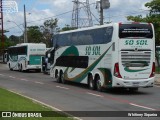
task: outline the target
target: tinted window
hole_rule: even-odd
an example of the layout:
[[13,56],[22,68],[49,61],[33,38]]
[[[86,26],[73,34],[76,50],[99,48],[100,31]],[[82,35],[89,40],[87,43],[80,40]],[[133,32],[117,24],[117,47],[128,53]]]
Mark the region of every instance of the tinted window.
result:
[[136,37],[151,38],[153,38],[153,33],[152,28],[150,24],[120,24],[119,27],[119,38],[120,38],[134,37],[132,38]]
[[88,56],[60,56],[60,57],[56,59],[56,66],[73,67],[78,68],[87,68],[88,66]]
[[114,27],[106,27],[108,28],[103,28],[90,31],[92,32],[93,40],[93,44],[102,44],[110,42],[112,38],[113,28]]
[[14,55],[26,55],[27,53],[27,46],[24,46],[20,47],[12,47],[8,49],[8,53]]
[[113,28],[114,27],[107,27],[105,28],[94,29],[88,30],[75,32],[62,34],[57,34],[59,35],[54,36],[53,42],[54,46],[58,47],[60,46],[64,46],[79,45],[83,45],[100,44],[104,44],[110,42],[112,38]]
[[24,46],[16,48],[18,49],[18,54],[21,55],[26,55],[27,53],[27,46]]
[[16,47],[11,47],[13,48],[8,48],[8,53],[13,55],[17,55],[18,50],[17,49]]

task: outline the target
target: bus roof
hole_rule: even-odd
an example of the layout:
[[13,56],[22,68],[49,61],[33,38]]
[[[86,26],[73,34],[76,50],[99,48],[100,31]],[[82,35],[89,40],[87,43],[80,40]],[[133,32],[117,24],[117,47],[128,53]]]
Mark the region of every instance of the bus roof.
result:
[[63,34],[72,32],[76,32],[81,31],[88,30],[101,28],[109,26],[112,26],[114,24],[112,23],[108,24],[102,25],[97,26],[99,25],[90,27],[85,28],[81,28],[73,30],[66,31],[60,32],[59,33],[59,34]]
[[18,45],[8,47],[8,48],[17,47],[30,45],[38,45],[36,44],[41,45],[47,45],[43,43],[19,43],[21,44],[16,44]]
[[140,22],[120,22],[118,23],[111,23],[102,25],[98,25],[90,27],[85,28],[81,28],[73,30],[66,31],[60,32],[59,33],[59,34],[63,34],[68,33],[75,32],[88,30],[101,28],[106,27],[112,26],[118,24],[148,24],[150,23]]

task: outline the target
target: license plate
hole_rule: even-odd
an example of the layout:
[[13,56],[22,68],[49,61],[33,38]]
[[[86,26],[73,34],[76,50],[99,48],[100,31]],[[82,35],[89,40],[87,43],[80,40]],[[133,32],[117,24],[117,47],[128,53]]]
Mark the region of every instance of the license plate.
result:
[[133,86],[138,86],[139,84],[139,82],[133,82]]

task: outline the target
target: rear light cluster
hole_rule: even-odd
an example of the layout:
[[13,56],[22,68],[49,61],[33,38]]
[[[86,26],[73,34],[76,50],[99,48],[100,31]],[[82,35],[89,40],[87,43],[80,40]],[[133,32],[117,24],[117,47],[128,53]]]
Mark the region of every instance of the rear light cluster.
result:
[[152,66],[152,70],[150,76],[150,78],[155,76],[155,62],[153,62]]
[[[114,70],[114,76],[119,77],[117,78],[122,78],[121,73],[120,75],[119,64],[117,63],[115,63]],[[153,62],[152,66],[152,70],[150,76],[149,75],[150,78],[155,76],[155,62]]]
[[119,64],[117,63],[115,63],[114,70],[114,76],[119,77],[117,78],[122,78],[121,73],[120,75]]

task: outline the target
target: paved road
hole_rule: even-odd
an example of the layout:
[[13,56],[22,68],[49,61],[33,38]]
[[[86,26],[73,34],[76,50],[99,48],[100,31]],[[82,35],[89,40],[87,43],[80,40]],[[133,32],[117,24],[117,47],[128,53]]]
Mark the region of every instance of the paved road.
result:
[[[0,64],[0,87],[2,87],[22,94],[38,100],[47,104],[51,106],[55,107],[64,111],[154,111],[160,111],[160,86],[157,86],[157,85],[152,88],[142,88],[137,92],[130,93],[129,91],[125,90],[110,90],[100,93],[102,92],[93,91],[88,89],[85,85],[81,86],[76,84],[72,84],[70,83],[65,85],[57,83],[56,82],[56,81],[48,76],[41,73],[37,73],[33,71],[28,73],[15,71],[9,71],[5,64]],[[124,119],[128,120],[128,118],[124,118],[113,117],[108,119],[114,120],[121,119],[125,120]],[[94,119],[96,120],[98,118],[93,118],[85,117],[82,119]],[[158,118],[148,118],[148,120],[152,119],[156,120],[157,119],[158,120]],[[146,120],[146,118],[138,118],[139,120],[144,119]],[[107,119],[105,118],[100,118],[103,119]],[[134,119],[137,120],[137,118]]]

